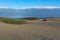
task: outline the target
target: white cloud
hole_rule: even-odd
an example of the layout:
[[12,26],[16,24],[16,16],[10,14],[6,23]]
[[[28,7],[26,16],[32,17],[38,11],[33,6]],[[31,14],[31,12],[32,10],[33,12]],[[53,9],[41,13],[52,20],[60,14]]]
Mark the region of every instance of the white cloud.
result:
[[46,6],[42,7],[39,8],[48,8],[49,9],[60,8],[60,7],[50,6]]
[[31,8],[45,8],[49,9],[60,8],[60,7],[54,6],[35,6]]
[[23,7],[20,9],[25,9],[28,8],[26,9],[33,8],[45,8],[49,9],[60,8],[60,7],[54,6],[35,6],[31,7]]
[[6,8],[8,7],[2,6],[0,6],[0,8]]
[[[60,7],[54,6],[34,6],[30,7],[25,7],[15,8],[15,7],[11,9],[24,9],[35,8],[45,8],[49,9],[60,8]],[[1,8],[9,8],[11,7],[1,6],[0,7]]]

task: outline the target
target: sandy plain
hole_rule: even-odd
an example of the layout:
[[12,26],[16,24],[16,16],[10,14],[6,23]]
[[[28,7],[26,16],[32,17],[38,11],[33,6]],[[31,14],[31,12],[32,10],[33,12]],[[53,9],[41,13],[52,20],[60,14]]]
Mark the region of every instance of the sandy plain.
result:
[[60,40],[60,21],[43,21],[39,20],[36,20],[32,21],[28,21],[28,24],[18,25],[12,24],[8,24],[0,22],[0,40]]

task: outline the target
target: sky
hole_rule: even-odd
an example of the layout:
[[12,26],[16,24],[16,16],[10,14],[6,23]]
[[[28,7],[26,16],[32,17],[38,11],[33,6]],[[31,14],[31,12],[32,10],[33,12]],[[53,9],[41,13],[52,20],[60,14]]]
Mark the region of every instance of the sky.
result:
[[39,7],[42,8],[59,8],[60,6],[60,0],[0,0],[0,8],[36,8],[34,7],[39,8]]

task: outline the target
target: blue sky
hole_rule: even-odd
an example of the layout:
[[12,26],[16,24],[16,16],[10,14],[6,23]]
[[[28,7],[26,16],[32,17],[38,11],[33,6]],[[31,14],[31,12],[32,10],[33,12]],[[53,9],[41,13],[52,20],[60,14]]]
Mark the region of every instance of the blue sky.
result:
[[48,7],[60,7],[60,0],[0,0],[0,8],[8,8],[6,7],[11,8],[23,8],[36,7],[41,7],[39,6]]

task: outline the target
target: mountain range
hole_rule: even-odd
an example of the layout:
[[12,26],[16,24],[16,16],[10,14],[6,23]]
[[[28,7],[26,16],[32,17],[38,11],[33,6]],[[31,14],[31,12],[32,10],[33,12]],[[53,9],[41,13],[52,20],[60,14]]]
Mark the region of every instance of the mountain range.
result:
[[44,17],[60,17],[60,8],[51,9],[43,8],[35,8],[23,9],[18,9],[6,8],[0,8],[0,17],[1,17],[14,18],[20,18],[33,17],[41,18]]

